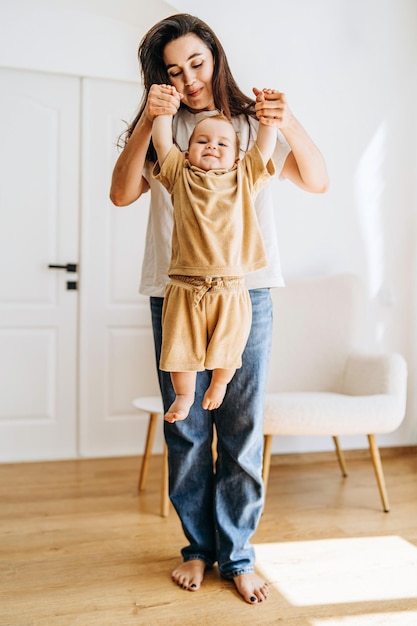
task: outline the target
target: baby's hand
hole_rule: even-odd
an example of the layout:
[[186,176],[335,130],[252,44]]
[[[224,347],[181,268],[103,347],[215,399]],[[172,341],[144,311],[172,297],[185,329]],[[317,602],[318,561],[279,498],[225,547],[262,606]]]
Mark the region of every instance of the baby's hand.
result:
[[173,96],[179,100],[181,100],[183,96],[183,94],[179,93],[173,85],[161,84],[160,86],[162,93]]

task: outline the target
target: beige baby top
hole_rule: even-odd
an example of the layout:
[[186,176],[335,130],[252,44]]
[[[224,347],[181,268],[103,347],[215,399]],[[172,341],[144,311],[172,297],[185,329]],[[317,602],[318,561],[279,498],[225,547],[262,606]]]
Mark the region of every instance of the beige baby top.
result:
[[253,200],[257,192],[276,173],[271,159],[265,167],[258,146],[255,144],[231,170],[216,170],[206,171],[191,165],[182,152],[174,145],[170,151],[161,168],[156,163],[153,176],[162,183],[171,195],[174,212],[174,223],[172,235],[172,253],[168,275],[209,276],[237,276],[252,272],[267,265],[267,260]]

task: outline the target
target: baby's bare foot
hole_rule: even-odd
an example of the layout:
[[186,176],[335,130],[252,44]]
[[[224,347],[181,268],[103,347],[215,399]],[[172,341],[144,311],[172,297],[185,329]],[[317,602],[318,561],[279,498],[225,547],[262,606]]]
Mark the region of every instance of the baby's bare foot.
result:
[[233,580],[238,591],[245,601],[251,604],[257,603],[267,599],[269,594],[269,586],[267,582],[254,573],[247,573],[234,577]]
[[168,422],[172,423],[176,421],[180,421],[185,419],[188,415],[190,409],[194,401],[194,395],[177,395],[176,398],[164,416],[164,419]]
[[227,388],[227,383],[216,383],[212,381],[205,393],[202,404],[203,409],[209,410],[213,410],[218,408],[221,404],[224,398]]
[[203,561],[196,559],[181,563],[172,573],[172,580],[183,589],[191,591],[197,591],[200,587],[204,577],[206,565]]

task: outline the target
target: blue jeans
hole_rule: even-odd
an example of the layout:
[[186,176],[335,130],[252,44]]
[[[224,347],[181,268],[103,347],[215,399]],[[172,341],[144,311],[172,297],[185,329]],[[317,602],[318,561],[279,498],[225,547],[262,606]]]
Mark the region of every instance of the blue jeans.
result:
[[[217,561],[221,574],[229,578],[254,571],[254,549],[249,540],[257,528],[263,506],[262,459],[263,449],[263,408],[272,332],[272,305],[269,289],[250,290],[252,306],[252,328],[242,359],[243,363],[229,384],[222,405],[214,411],[203,410],[201,405],[204,394],[209,384],[211,374],[208,370],[198,373],[195,401],[186,420],[172,423],[163,422],[168,451],[170,499],[181,521],[184,533],[189,543],[182,551],[183,560],[200,559],[210,566]],[[162,333],[161,322],[163,298],[151,297],[150,301],[157,363],[159,363]],[[175,397],[169,373],[157,370],[165,411],[169,408]],[[218,437],[218,456],[214,473],[211,447],[214,421]]]

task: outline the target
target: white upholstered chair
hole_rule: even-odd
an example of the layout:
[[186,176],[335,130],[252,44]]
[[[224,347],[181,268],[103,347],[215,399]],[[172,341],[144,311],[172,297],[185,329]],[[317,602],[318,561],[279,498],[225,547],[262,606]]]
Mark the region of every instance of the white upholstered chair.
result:
[[366,304],[364,286],[358,277],[351,275],[339,275],[296,282],[271,291],[274,305],[274,328],[269,380],[265,404],[264,428],[265,444],[263,476],[266,488],[268,481],[273,435],[327,435],[333,437],[343,476],[348,473],[338,437],[344,435],[367,435],[384,512],[390,509],[380,457],[375,435],[393,431],[399,426],[405,416],[407,367],[404,358],[398,354],[367,354],[360,350]]
[[[375,434],[391,432],[399,426],[405,415],[407,369],[403,357],[398,354],[363,354],[360,350],[365,311],[365,293],[361,281],[353,275],[342,275],[302,281],[271,291],[274,304],[274,327],[268,391],[265,401],[264,431],[265,445],[263,472],[265,488],[268,482],[273,435],[324,435],[333,437],[342,474],[347,475],[346,465],[338,436],[362,434],[367,435],[384,511],[390,510],[378,447]],[[133,401],[134,406],[149,417],[147,438],[139,476],[139,491],[145,488],[157,420],[164,415],[160,396],[139,397]],[[161,516],[167,516],[169,511],[167,455],[164,447],[161,487]]]

